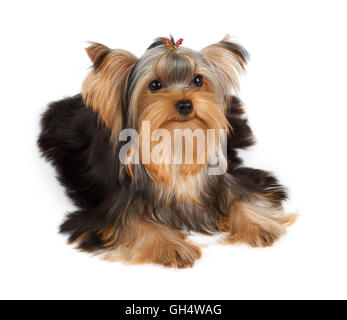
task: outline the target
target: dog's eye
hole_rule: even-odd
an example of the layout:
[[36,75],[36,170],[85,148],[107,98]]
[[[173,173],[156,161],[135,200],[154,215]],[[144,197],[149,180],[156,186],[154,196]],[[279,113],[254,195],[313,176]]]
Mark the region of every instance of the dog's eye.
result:
[[197,87],[201,87],[203,84],[203,79],[201,75],[197,75],[193,80],[193,82]]
[[161,82],[157,80],[152,81],[149,85],[149,89],[153,92],[160,90],[163,86]]

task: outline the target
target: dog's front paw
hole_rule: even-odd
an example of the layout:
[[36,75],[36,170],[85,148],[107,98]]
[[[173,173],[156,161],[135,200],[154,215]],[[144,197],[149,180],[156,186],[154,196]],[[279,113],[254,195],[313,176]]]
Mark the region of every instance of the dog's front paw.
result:
[[250,246],[255,247],[268,247],[273,245],[275,241],[281,237],[285,232],[285,230],[284,229],[276,230],[265,230],[258,226],[252,226],[249,231],[244,237],[244,242],[248,243]]
[[286,232],[286,227],[294,223],[297,215],[290,215],[286,216],[278,209],[273,207],[267,203],[260,203],[256,202],[252,203],[235,202],[231,209],[229,217],[222,221],[221,230],[228,233],[225,239],[227,243],[234,243],[239,242],[246,243],[253,247],[266,247],[270,246]]
[[271,228],[265,229],[261,226],[254,224],[250,224],[246,228],[242,230],[238,230],[233,233],[229,234],[225,240],[230,244],[234,243],[238,243],[240,242],[248,244],[253,247],[267,247],[272,246],[274,242],[282,236],[285,232],[284,227],[279,224],[274,223]]
[[155,263],[161,264],[167,267],[185,268],[189,268],[193,266],[196,260],[201,257],[201,251],[199,247],[188,242],[183,242],[181,243],[167,244],[161,251],[159,255],[156,256]]

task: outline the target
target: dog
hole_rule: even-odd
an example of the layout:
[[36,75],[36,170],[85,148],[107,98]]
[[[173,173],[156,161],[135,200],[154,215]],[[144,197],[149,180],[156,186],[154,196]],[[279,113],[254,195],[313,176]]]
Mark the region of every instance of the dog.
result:
[[[254,145],[254,137],[246,119],[241,101],[236,95],[239,88],[239,75],[244,71],[249,55],[245,49],[227,36],[219,42],[211,45],[198,52],[181,46],[183,38],[176,42],[173,38],[157,38],[139,59],[126,50],[113,50],[99,43],[91,43],[86,50],[93,66],[83,83],[81,94],[51,103],[41,119],[41,133],[37,141],[42,155],[56,167],[59,180],[78,209],[68,215],[60,227],[60,232],[68,235],[69,242],[81,250],[102,255],[105,260],[127,262],[133,264],[154,263],[169,267],[183,268],[192,267],[201,256],[201,248],[187,239],[191,232],[213,235],[220,234],[222,243],[245,243],[253,247],[269,247],[286,232],[286,228],[294,222],[297,215],[284,215],[281,203],[287,198],[286,190],[271,173],[242,166],[237,150]],[[148,141],[158,129],[171,135],[180,130],[198,131],[204,135],[213,130],[226,133],[220,137],[214,132],[211,139],[198,151],[198,137],[194,136],[190,145],[186,140],[180,154],[181,158],[190,153],[192,161],[186,163],[167,161],[168,155],[177,160],[179,152],[168,143],[162,143],[164,135]],[[139,132],[135,143],[130,144],[129,137],[125,130]],[[150,156],[156,150],[160,161],[151,161]],[[209,172],[217,165],[223,168],[213,175]],[[201,155],[205,156],[206,162],[197,160]],[[151,127],[144,133],[145,124]],[[215,164],[208,163],[213,157]]]

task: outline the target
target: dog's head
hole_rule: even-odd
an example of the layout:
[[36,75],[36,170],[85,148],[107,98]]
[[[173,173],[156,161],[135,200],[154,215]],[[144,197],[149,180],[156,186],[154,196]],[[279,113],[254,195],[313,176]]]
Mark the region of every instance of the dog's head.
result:
[[86,49],[93,63],[93,69],[83,83],[82,94],[86,104],[98,112],[106,125],[112,130],[113,136],[117,139],[121,130],[125,128],[133,128],[141,132],[143,121],[149,121],[152,131],[159,129],[165,129],[171,132],[176,129],[201,129],[205,131],[209,129],[228,129],[229,125],[226,116],[227,108],[231,90],[238,90],[238,77],[247,60],[248,54],[241,46],[230,41],[227,36],[219,42],[205,48],[199,52],[180,46],[175,46],[174,39],[158,38],[139,59],[129,52],[122,50],[112,50],[100,44],[94,43]]

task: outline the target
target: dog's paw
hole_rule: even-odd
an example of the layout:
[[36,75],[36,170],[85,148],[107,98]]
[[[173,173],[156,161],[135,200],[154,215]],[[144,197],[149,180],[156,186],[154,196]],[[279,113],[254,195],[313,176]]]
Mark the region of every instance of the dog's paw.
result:
[[248,203],[240,202],[235,202],[230,210],[230,214],[221,224],[221,231],[226,232],[227,236],[223,239],[227,243],[235,243],[239,242],[248,244],[253,247],[267,247],[272,246],[274,242],[286,233],[286,227],[294,223],[297,215],[283,215],[280,208],[275,208],[266,202],[258,202],[260,201]]
[[264,230],[257,226],[253,232],[248,236],[248,244],[253,247],[268,247],[273,245],[275,241],[279,239],[285,232],[285,230],[275,232]]
[[183,242],[178,244],[169,244],[162,250],[160,255],[157,256],[155,262],[163,265],[166,267],[184,268],[188,268],[193,267],[195,261],[201,257],[201,251],[199,247],[195,245],[188,242]]
[[242,230],[242,233],[237,232],[233,234],[228,235],[225,240],[228,244],[239,243],[245,243],[253,247],[268,247],[273,245],[275,241],[279,239],[285,232],[285,228],[278,224],[276,227],[268,230],[264,229],[260,226],[254,224],[249,226],[248,226],[247,230]]
[[274,218],[274,220],[267,220],[267,222],[261,225],[254,224],[249,228],[248,232],[245,236],[246,242],[253,247],[268,247],[273,245],[275,241],[279,239],[283,235],[287,232],[285,228],[291,225],[295,222],[297,215],[288,215],[290,216],[285,216]]

